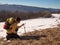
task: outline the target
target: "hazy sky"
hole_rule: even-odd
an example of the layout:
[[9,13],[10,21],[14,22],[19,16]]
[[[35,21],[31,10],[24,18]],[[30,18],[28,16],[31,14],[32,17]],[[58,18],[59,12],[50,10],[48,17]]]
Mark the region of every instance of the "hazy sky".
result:
[[0,4],[18,4],[16,5],[20,4],[18,5],[23,5],[34,6],[39,7],[52,8],[59,8],[60,10],[60,0],[0,0]]

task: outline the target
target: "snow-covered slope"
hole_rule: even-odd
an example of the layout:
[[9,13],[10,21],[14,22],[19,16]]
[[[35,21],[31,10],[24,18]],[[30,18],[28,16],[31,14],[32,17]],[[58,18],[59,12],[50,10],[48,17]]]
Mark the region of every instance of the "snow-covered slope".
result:
[[60,18],[60,14],[52,14],[52,16],[54,16],[56,18]]
[[[26,32],[24,31],[28,32],[35,31],[36,30],[49,28],[57,27],[57,23],[58,25],[60,22],[59,17],[60,19],[60,14],[51,14],[56,18],[40,18],[27,20],[22,21],[17,25],[20,25],[24,23],[26,24],[20,28],[19,27],[18,34],[19,35],[20,35],[24,33]],[[0,22],[0,39],[2,37],[6,37],[6,31],[7,30],[3,29],[4,22]]]

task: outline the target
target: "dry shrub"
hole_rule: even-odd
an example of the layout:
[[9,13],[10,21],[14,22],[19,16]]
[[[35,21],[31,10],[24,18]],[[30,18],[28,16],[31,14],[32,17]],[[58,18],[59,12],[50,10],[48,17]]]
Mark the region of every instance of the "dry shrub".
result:
[[0,11],[0,21],[6,21],[6,19],[10,17],[15,17],[13,18],[18,17],[22,18],[20,19],[22,20],[31,19],[43,17],[46,18],[50,18],[52,16],[50,12],[48,11],[35,12],[21,12],[17,11],[13,12],[7,11]]

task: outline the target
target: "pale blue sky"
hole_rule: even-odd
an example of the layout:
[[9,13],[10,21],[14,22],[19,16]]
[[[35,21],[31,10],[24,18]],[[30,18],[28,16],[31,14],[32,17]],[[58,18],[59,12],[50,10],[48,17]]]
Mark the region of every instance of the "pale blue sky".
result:
[[40,7],[51,8],[55,8],[60,9],[60,0],[0,0],[0,4],[13,4],[22,5],[33,6]]

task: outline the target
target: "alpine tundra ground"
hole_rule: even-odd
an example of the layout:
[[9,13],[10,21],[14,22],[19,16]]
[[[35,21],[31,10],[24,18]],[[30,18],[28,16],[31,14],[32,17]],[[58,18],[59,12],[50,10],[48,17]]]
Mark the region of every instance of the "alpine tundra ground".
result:
[[54,28],[42,29],[41,31],[37,31],[29,32],[25,34],[24,33],[21,37],[21,39],[16,39],[12,40],[9,42],[5,40],[2,39],[4,38],[0,39],[0,45],[60,45],[60,25],[57,25],[59,26]]

